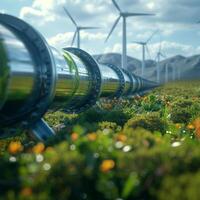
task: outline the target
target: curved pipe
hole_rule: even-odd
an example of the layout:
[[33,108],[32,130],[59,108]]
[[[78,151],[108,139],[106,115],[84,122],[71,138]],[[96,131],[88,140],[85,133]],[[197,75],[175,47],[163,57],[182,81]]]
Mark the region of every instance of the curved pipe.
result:
[[16,129],[27,129],[40,140],[45,140],[55,133],[42,118],[50,105],[57,109],[62,109],[66,112],[70,113],[81,112],[93,106],[100,97],[119,98],[119,97],[133,95],[140,91],[154,86],[149,82],[128,72],[110,64],[98,64],[91,55],[81,49],[73,48],[66,48],[61,51],[49,46],[41,35],[35,29],[25,22],[10,15],[0,14],[0,137],[7,137],[16,133]]

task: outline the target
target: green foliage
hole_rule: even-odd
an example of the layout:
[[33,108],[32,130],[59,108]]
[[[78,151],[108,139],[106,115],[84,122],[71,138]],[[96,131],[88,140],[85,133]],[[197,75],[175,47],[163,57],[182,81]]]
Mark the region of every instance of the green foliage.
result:
[[200,104],[199,100],[187,99],[182,99],[180,98],[173,103],[171,107],[171,120],[175,123],[186,123],[192,119],[192,118],[197,117],[200,113]]
[[164,120],[162,120],[159,114],[160,113],[153,112],[155,113],[151,112],[153,113],[143,114],[136,116],[128,121],[125,126],[125,129],[131,128],[135,129],[139,127],[146,129],[152,132],[157,131],[162,132],[160,133],[165,133],[166,129],[166,125],[167,126]]
[[158,196],[160,200],[168,200],[169,195],[170,193],[170,198],[171,200],[175,200],[179,199],[186,200],[190,199],[191,200],[198,200],[199,198],[200,177],[200,173],[198,172],[196,173],[186,173],[182,175],[178,176],[167,176],[164,179],[160,190]]
[[197,200],[200,195],[200,171],[200,120],[195,123],[192,122],[200,117],[200,95],[199,82],[194,81],[189,83],[182,82],[169,84],[153,91],[148,96],[131,98],[126,100],[117,100],[100,102],[97,106],[77,115],[69,115],[59,111],[55,112],[49,111],[45,117],[49,124],[57,131],[57,135],[45,144],[25,143],[28,138],[18,137],[0,141],[0,199],[16,200],[79,200],[83,199],[92,200],[125,200],[142,199],[146,200],[185,199]]
[[148,96],[142,101],[142,103],[143,109],[148,112],[155,112],[161,110],[161,109],[164,105],[164,104],[160,98],[157,96],[152,94]]

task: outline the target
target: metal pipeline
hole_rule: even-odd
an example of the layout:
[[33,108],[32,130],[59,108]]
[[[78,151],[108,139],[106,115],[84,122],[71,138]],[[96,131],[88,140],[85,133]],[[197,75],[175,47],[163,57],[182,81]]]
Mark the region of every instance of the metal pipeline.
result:
[[18,129],[24,129],[28,130],[40,140],[44,140],[53,135],[55,133],[42,118],[48,109],[50,105],[63,110],[68,113],[77,113],[85,110],[96,104],[100,96],[101,97],[116,98],[133,95],[142,91],[150,89],[157,86],[157,84],[141,78],[110,64],[98,64],[91,55],[80,49],[74,48],[66,48],[60,51],[48,45],[44,38],[35,29],[25,22],[15,17],[4,14],[0,14],[0,138],[7,137],[16,133]]

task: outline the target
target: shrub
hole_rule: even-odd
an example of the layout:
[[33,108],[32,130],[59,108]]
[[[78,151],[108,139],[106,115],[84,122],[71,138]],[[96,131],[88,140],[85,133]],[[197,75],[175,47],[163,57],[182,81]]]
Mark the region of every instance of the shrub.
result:
[[170,200],[178,200],[176,199],[186,200],[190,199],[191,200],[199,200],[199,196],[200,180],[200,173],[198,172],[196,173],[189,173],[183,174],[179,176],[166,176],[163,181],[160,189],[158,193],[157,194],[159,200],[168,200],[169,198],[169,193],[170,195]]
[[160,133],[165,133],[167,124],[161,119],[159,113],[153,112],[155,113],[143,114],[136,116],[128,121],[125,125],[125,129],[131,128],[135,129],[139,127],[146,129],[152,132],[157,131],[162,132]]
[[175,123],[185,123],[189,122],[192,118],[200,114],[200,102],[192,100],[193,99],[178,99],[172,104],[171,109],[171,120]]

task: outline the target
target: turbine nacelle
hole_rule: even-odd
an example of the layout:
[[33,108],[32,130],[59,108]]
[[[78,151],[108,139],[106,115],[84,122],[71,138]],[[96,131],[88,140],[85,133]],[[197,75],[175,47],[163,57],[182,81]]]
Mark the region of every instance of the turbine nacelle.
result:
[[63,8],[64,10],[68,17],[69,17],[76,28],[76,31],[74,33],[71,45],[72,47],[74,43],[76,38],[77,38],[77,47],[80,48],[80,31],[83,30],[90,30],[99,29],[99,27],[93,27],[83,26],[79,26],[69,12],[64,6]]

